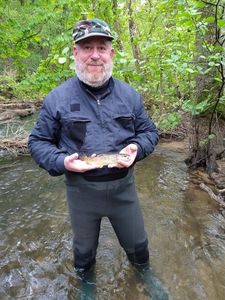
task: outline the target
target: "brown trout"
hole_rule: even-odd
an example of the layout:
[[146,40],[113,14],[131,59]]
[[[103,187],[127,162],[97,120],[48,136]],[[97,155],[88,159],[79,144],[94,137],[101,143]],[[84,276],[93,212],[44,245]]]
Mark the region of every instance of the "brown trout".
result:
[[126,162],[127,162],[130,160],[130,156],[129,154],[117,153],[109,153],[105,154],[99,154],[95,156],[88,156],[84,155],[78,158],[81,160],[86,162],[87,164],[99,166],[97,167],[101,168],[109,164],[113,164],[118,162],[118,160],[122,160]]

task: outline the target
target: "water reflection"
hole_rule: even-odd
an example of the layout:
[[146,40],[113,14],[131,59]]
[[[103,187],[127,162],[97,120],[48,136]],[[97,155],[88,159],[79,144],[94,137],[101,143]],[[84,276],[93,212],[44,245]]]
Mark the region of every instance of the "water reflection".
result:
[[116,300],[129,299],[133,300],[160,299],[159,291],[170,294],[170,299],[200,299],[221,300],[225,299],[225,264],[224,260],[225,248],[225,225],[224,216],[204,192],[190,184],[183,161],[184,157],[182,153],[159,147],[151,157],[139,163],[136,169],[136,183],[142,206],[150,245],[150,251],[151,269],[146,273],[138,273],[128,262],[107,219],[103,219],[95,272],[85,281],[80,280],[73,271],[72,264],[72,236],[67,209],[63,177],[51,177],[37,167],[29,157],[12,161],[8,161],[0,163],[0,207],[1,211],[0,222],[0,299],[95,299],[100,300],[109,299]]

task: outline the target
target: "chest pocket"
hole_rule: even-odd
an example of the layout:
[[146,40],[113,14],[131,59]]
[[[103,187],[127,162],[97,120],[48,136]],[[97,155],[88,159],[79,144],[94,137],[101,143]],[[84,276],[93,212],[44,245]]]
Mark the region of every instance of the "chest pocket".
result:
[[129,114],[119,114],[121,115],[114,116],[114,120],[115,128],[117,129],[114,133],[115,136],[114,137],[115,143],[118,145],[123,145],[125,144],[131,139],[135,136],[134,115],[130,114]]
[[87,131],[87,127],[90,120],[86,119],[75,119],[71,120],[68,120],[67,125],[67,131],[70,138],[75,142],[78,149],[80,149],[82,146],[84,142]]
[[114,119],[118,124],[120,126],[124,129],[129,131],[134,132],[134,116],[131,114],[127,115],[121,115],[114,117]]

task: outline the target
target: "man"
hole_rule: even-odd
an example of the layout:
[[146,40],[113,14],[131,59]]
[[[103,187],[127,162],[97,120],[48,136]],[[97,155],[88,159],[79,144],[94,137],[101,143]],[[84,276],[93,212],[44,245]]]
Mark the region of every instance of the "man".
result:
[[[158,135],[156,127],[145,111],[139,94],[127,84],[112,77],[114,51],[112,44],[113,37],[107,23],[97,19],[78,21],[73,31],[75,68],[77,76],[68,80],[49,93],[45,99],[36,124],[31,133],[28,143],[31,155],[38,164],[54,176],[65,174],[67,190],[67,198],[74,238],[73,242],[74,264],[75,269],[82,272],[90,269],[94,265],[98,243],[100,227],[102,217],[108,217],[114,229],[120,243],[126,253],[128,258],[133,265],[143,265],[148,263],[149,257],[147,236],[144,227],[143,219],[135,189],[133,170],[134,164],[151,153],[158,141]],[[112,153],[118,152],[130,155],[128,160],[119,159],[116,163],[111,163],[107,166],[100,168],[96,165],[89,164],[79,158],[84,154],[89,156],[93,154]]]

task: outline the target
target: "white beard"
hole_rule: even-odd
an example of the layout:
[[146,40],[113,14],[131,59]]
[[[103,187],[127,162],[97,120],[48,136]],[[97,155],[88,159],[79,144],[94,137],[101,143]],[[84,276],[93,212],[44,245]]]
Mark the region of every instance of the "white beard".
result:
[[103,85],[112,75],[113,66],[113,62],[111,61],[103,65],[103,69],[101,73],[97,75],[89,72],[87,72],[85,64],[78,61],[76,61],[75,66],[75,71],[78,78],[83,82],[88,85],[92,87],[99,87]]

